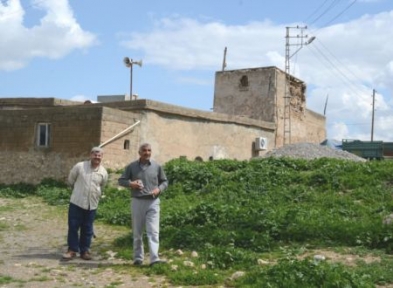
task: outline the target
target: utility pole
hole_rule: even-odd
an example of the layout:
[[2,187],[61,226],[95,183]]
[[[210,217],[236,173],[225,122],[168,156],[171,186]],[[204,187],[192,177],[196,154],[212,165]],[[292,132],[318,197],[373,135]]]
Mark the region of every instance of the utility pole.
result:
[[374,112],[375,108],[374,110],[375,104],[375,91],[376,93],[375,89],[373,89],[372,102],[372,118],[371,133],[371,142],[373,142],[374,130]]
[[[306,43],[303,39],[308,38],[308,35],[304,35],[304,30],[307,29],[307,26],[301,27],[297,26],[295,27],[286,27],[286,34],[285,38],[286,38],[285,64],[286,82],[285,80],[284,111],[284,138],[283,145],[292,143],[291,142],[291,98],[292,96],[290,92],[290,85],[291,81],[290,70],[290,60],[296,53],[300,51],[304,45],[308,45],[315,40],[315,36],[311,37]],[[300,29],[300,35],[290,36],[290,29]],[[290,38],[295,38],[300,39],[300,43],[290,44]],[[300,46],[293,54],[290,54],[290,46]]]

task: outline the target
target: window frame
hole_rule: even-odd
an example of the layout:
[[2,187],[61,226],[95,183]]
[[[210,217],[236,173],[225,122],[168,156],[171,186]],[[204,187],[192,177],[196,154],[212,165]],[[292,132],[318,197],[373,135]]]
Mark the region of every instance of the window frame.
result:
[[51,125],[50,123],[40,122],[41,123],[37,123],[36,132],[36,146],[40,148],[46,148],[50,147],[51,139]]

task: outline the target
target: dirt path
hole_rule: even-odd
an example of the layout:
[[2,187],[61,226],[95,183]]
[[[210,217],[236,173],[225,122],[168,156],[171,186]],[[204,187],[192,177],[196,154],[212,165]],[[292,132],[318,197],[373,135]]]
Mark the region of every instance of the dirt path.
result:
[[[67,214],[66,207],[62,208],[49,206],[44,203],[38,198],[30,198],[24,199],[16,199],[0,198],[0,287],[131,287],[140,288],[157,287],[172,287],[162,278],[156,277],[152,278],[145,276],[138,267],[133,267],[131,262],[120,261],[113,258],[109,245],[117,236],[128,233],[128,228],[117,228],[97,222],[95,224],[95,233],[99,236],[92,242],[93,261],[84,261],[79,258],[68,262],[61,261],[61,255],[66,250]],[[97,255],[95,251],[101,251],[102,255]]]

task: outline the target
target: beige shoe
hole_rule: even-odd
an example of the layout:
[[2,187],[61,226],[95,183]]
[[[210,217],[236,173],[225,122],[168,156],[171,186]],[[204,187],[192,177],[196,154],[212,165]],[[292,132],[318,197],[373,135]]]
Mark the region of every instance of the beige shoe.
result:
[[72,251],[73,250],[68,250],[67,252],[62,255],[62,259],[65,260],[71,260],[76,257],[76,252]]
[[82,258],[80,259],[87,260],[92,260],[92,257],[89,251],[87,251],[82,253],[81,253],[80,257]]

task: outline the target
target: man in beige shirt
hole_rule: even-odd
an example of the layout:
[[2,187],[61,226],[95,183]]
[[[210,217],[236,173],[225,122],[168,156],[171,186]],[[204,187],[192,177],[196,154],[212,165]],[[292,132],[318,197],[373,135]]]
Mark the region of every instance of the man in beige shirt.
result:
[[103,189],[108,180],[108,174],[105,168],[100,164],[103,156],[103,150],[99,147],[94,147],[91,151],[90,156],[90,160],[80,162],[75,165],[71,170],[68,177],[69,184],[72,188],[72,193],[69,206],[68,217],[68,237],[67,235],[68,251],[63,256],[63,260],[70,260],[76,257],[78,251],[82,259],[87,260],[91,260],[90,248],[92,237],[94,233],[93,229],[93,225],[99,201],[101,197]]

